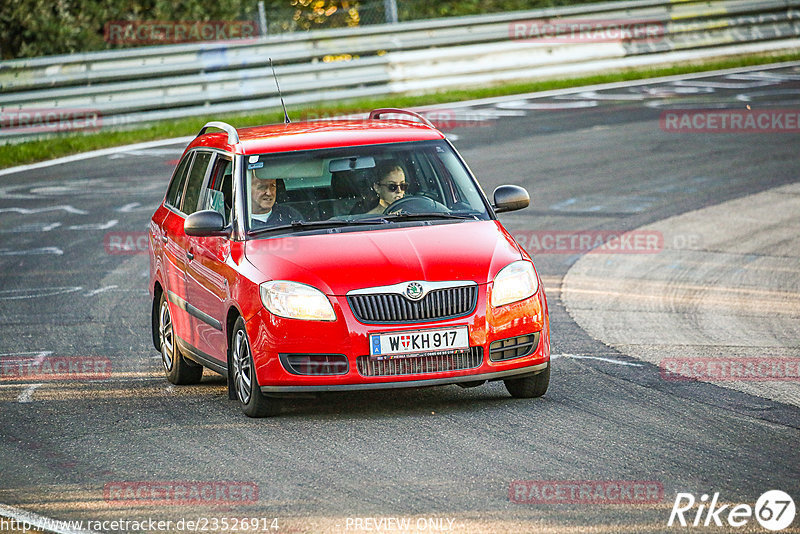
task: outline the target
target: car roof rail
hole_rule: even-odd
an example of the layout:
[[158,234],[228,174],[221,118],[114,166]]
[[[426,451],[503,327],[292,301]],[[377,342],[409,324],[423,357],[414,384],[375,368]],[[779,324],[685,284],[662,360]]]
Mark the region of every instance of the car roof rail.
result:
[[225,131],[228,135],[228,144],[233,145],[239,143],[239,139],[238,132],[234,127],[227,123],[220,121],[212,121],[205,124],[204,126],[199,132],[196,137],[204,134],[208,128],[212,127],[221,129]]
[[435,127],[427,118],[417,112],[396,108],[381,108],[372,110],[369,115],[369,119],[379,119],[381,115],[392,114],[408,115],[417,119],[424,124],[433,128]]

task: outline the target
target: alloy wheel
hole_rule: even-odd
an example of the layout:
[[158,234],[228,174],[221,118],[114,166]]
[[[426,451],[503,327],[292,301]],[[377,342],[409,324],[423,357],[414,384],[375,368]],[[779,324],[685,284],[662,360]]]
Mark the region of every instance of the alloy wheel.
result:
[[245,405],[249,403],[251,394],[252,376],[252,368],[249,347],[243,330],[237,330],[235,334],[234,345],[234,349],[232,357],[234,376],[234,383],[240,402]]
[[159,314],[159,336],[161,348],[162,361],[167,372],[171,371],[174,364],[175,351],[174,346],[173,327],[169,310],[168,304],[165,300],[161,306]]

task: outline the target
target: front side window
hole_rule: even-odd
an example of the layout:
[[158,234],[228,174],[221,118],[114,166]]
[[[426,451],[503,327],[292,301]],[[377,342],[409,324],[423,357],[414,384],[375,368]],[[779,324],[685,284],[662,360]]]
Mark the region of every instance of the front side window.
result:
[[475,183],[449,144],[443,141],[424,141],[403,143],[303,151],[280,154],[265,154],[245,156],[245,193],[248,227],[250,231],[274,228],[321,226],[325,223],[344,225],[362,225],[371,222],[385,224],[404,220],[447,219],[487,220],[489,216],[484,200]]

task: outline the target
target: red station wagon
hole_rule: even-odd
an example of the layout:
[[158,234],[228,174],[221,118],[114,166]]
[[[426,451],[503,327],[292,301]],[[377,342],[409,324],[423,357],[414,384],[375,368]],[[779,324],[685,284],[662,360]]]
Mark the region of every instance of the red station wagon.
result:
[[[420,115],[406,110],[382,109],[371,112],[367,120],[293,123],[238,129],[221,122],[209,122],[187,148],[175,170],[164,199],[153,216],[149,228],[153,342],[161,354],[167,378],[173,384],[198,383],[206,367],[228,378],[229,398],[238,400],[247,416],[258,417],[276,414],[282,398],[298,393],[457,384],[466,388],[501,379],[512,397],[539,397],[548,389],[550,370],[549,315],[544,291],[531,259],[496,218],[497,213],[528,207],[529,195],[521,186],[498,186],[490,204],[470,170],[444,135]],[[224,132],[205,133],[211,127]]]

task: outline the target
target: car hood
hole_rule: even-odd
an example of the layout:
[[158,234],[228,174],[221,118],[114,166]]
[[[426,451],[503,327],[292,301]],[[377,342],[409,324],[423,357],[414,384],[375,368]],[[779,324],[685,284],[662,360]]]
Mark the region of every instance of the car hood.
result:
[[483,284],[492,280],[499,270],[509,263],[522,257],[520,251],[507,231],[496,221],[470,221],[464,222],[362,231],[289,236],[255,239],[246,243],[246,258],[265,276],[264,280],[290,280],[314,286],[330,295],[344,295],[351,290],[418,280],[435,281],[468,280]]

